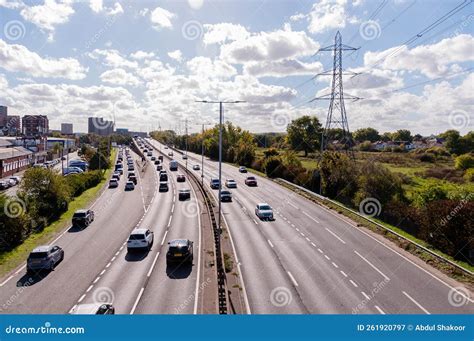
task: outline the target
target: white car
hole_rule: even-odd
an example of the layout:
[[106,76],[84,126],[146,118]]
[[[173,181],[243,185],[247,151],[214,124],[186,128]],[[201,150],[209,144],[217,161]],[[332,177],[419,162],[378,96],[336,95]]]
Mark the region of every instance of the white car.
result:
[[227,179],[225,183],[226,187],[229,188],[237,188],[237,182],[235,180],[231,179]]
[[264,220],[274,220],[273,211],[271,207],[266,203],[261,203],[257,204],[255,209],[255,213],[259,219]]
[[113,303],[108,303],[96,302],[98,303],[84,304],[77,305],[71,310],[70,314],[89,315],[91,314],[96,315],[104,315],[115,314],[115,309],[112,304]]
[[153,238],[154,234],[149,229],[141,228],[137,228],[139,229],[134,229],[131,233],[127,242],[127,250],[130,251],[140,249],[145,249],[150,250],[153,244]]
[[200,166],[197,164],[196,163],[193,167],[193,170],[200,170]]

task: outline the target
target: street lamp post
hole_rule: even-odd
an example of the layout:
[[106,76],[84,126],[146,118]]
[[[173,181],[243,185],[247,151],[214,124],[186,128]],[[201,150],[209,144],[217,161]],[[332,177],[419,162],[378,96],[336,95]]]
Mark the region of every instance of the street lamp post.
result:
[[222,136],[223,114],[223,104],[231,104],[244,103],[244,101],[213,101],[201,100],[203,101],[196,101],[202,103],[215,104],[219,103],[219,182],[218,205],[218,228],[220,233],[222,231],[221,226],[221,218],[222,212],[221,201],[222,179]]

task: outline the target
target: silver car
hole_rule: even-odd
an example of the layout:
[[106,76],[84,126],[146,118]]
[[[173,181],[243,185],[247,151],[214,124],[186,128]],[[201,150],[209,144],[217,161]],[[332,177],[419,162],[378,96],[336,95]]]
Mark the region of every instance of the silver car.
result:
[[150,250],[153,244],[154,236],[153,232],[148,229],[143,228],[139,228],[132,231],[127,242],[127,250],[130,251],[140,249],[145,249]]
[[34,249],[30,254],[27,260],[27,273],[30,273],[34,271],[45,270],[53,270],[58,263],[64,259],[64,250],[58,246],[48,245],[44,246],[40,246]]
[[273,211],[271,207],[266,203],[261,203],[257,204],[255,209],[255,213],[259,219],[264,220],[274,220]]

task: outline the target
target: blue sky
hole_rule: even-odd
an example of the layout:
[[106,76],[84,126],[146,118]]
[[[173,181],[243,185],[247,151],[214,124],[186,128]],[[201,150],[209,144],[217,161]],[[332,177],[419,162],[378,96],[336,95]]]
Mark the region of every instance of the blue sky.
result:
[[[324,124],[328,101],[307,104],[314,97],[327,93],[331,78],[322,76],[308,82],[313,75],[332,67],[332,53],[316,53],[319,48],[332,44],[335,33],[340,30],[344,43],[361,49],[344,57],[344,68],[363,74],[345,81],[345,92],[365,99],[346,103],[350,129],[372,126],[383,132],[404,128],[427,135],[455,128],[466,134],[473,126],[473,67],[474,50],[472,3],[406,47],[401,44],[464,1],[382,0],[329,0],[297,1],[283,0],[211,1],[205,0],[161,1],[53,1],[0,0],[0,105],[7,105],[11,114],[47,114],[53,129],[59,128],[61,122],[73,122],[76,131],[86,131],[87,116],[100,116],[117,121],[115,126],[145,131],[158,128],[184,129],[184,120],[188,119],[191,131],[197,130],[200,123],[217,121],[217,107],[194,103],[200,99],[240,99],[248,103],[226,107],[226,118],[251,131],[283,131],[290,120],[305,114],[317,115]],[[428,83],[399,91],[395,91],[424,81]]]

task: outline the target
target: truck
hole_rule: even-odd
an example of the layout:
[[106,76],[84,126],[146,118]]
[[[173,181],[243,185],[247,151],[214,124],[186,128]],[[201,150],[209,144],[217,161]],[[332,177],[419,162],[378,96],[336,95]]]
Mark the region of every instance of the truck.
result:
[[178,167],[178,162],[176,160],[172,160],[171,162],[170,160],[170,164],[169,167],[170,171],[177,171]]

